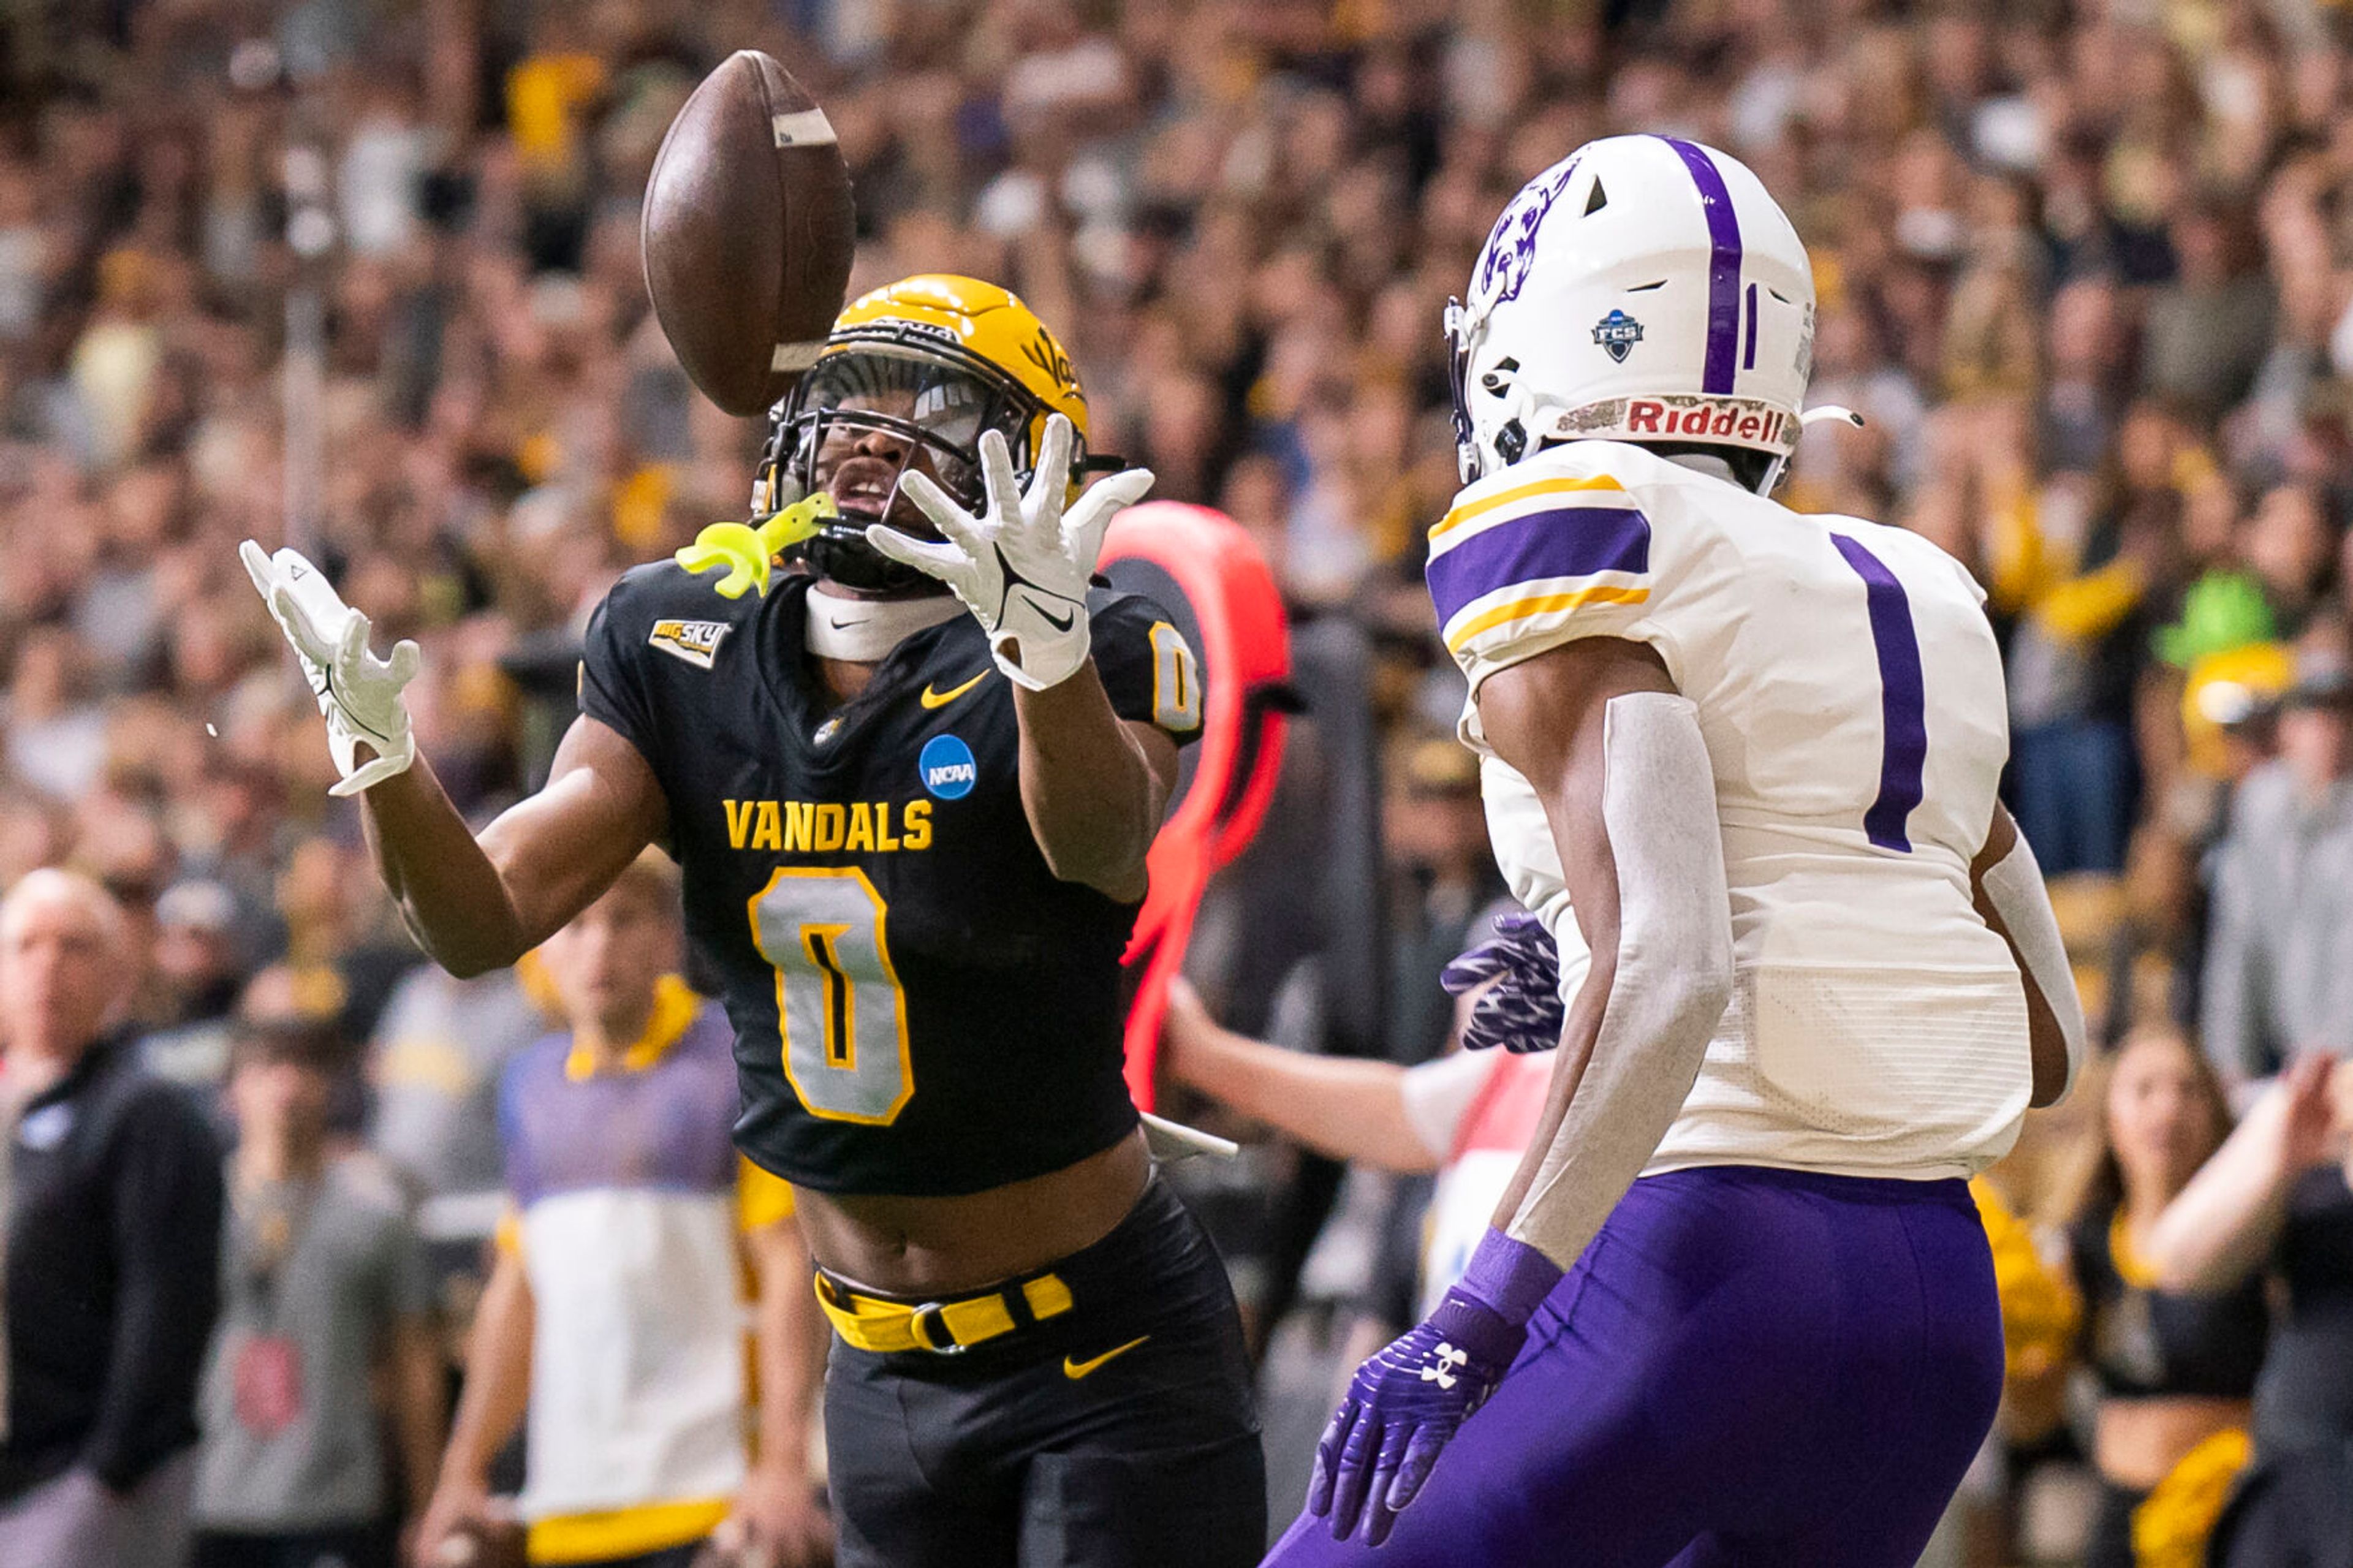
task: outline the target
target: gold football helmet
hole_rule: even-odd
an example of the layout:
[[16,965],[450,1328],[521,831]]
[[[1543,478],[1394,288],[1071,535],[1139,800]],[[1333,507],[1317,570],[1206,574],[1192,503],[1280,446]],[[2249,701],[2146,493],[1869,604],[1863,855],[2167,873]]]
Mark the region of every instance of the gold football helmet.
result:
[[[890,514],[892,526],[929,535],[930,527],[908,507],[892,512],[899,479],[923,451],[944,490],[975,511],[986,501],[976,447],[984,430],[1002,431],[1023,485],[1031,479],[1046,421],[1055,412],[1069,417],[1076,433],[1069,479],[1074,495],[1089,468],[1086,401],[1071,360],[1045,323],[1014,294],[993,284],[953,275],[925,273],[865,294],[844,309],[814,363],[775,409],[754,492],[754,524],[797,497],[829,489],[841,516],[819,520],[816,532],[797,548],[813,569],[848,587],[881,590],[929,584],[930,579],[876,552],[864,538],[864,528]],[[868,462],[850,469],[847,458],[876,432],[890,437],[896,466]]]

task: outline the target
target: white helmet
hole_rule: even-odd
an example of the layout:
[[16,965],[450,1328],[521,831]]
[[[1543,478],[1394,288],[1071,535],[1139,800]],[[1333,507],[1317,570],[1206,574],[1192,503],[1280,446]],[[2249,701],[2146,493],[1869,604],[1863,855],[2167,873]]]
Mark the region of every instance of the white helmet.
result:
[[1757,489],[1769,491],[1796,444],[1812,356],[1816,297],[1810,261],[1792,225],[1751,170],[1723,153],[1669,136],[1629,135],[1593,141],[1526,184],[1498,219],[1471,280],[1468,302],[1451,301],[1447,311],[1461,467],[1466,484],[1557,440],[1585,438],[1706,443],[1766,454]]

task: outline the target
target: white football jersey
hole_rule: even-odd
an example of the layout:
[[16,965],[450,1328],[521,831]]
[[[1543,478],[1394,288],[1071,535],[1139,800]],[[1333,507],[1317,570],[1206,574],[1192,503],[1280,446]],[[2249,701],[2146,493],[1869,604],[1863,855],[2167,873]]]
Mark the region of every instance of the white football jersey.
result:
[[1475,706],[1481,683],[1497,670],[1580,637],[1616,637],[1650,645],[1697,710],[1715,775],[1735,943],[1736,985],[1695,1085],[1647,1172],[1730,1163],[1911,1179],[1970,1174],[2010,1149],[2029,1098],[2031,1079],[2024,992],[2007,945],[1974,911],[1968,867],[1987,834],[2008,745],[2003,674],[1978,588],[1965,569],[1920,535],[1846,517],[1800,515],[1717,477],[1619,442],[1580,441],[1552,448],[1469,487],[1432,531],[1429,581],[1446,643],[1472,683],[1461,732],[1481,752],[1491,839],[1512,891],[1569,946],[1578,940],[1555,846],[1534,789],[1485,747]]

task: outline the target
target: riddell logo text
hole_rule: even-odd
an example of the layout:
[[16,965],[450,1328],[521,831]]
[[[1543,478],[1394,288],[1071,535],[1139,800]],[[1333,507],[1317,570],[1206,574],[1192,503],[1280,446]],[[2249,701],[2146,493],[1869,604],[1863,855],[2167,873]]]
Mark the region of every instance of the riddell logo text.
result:
[[1657,399],[1634,398],[1627,405],[1626,427],[1633,435],[1710,437],[1761,443],[1778,443],[1788,422],[1788,415],[1745,403],[1703,402],[1674,408]]

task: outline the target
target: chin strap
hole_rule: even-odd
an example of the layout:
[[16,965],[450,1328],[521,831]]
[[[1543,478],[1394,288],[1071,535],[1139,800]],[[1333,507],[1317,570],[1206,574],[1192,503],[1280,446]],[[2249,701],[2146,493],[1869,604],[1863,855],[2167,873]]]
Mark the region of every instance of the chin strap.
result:
[[805,643],[808,651],[820,658],[863,663],[878,662],[908,636],[955,618],[964,612],[960,602],[944,591],[910,599],[865,599],[832,593],[818,585],[811,589],[807,601]]

